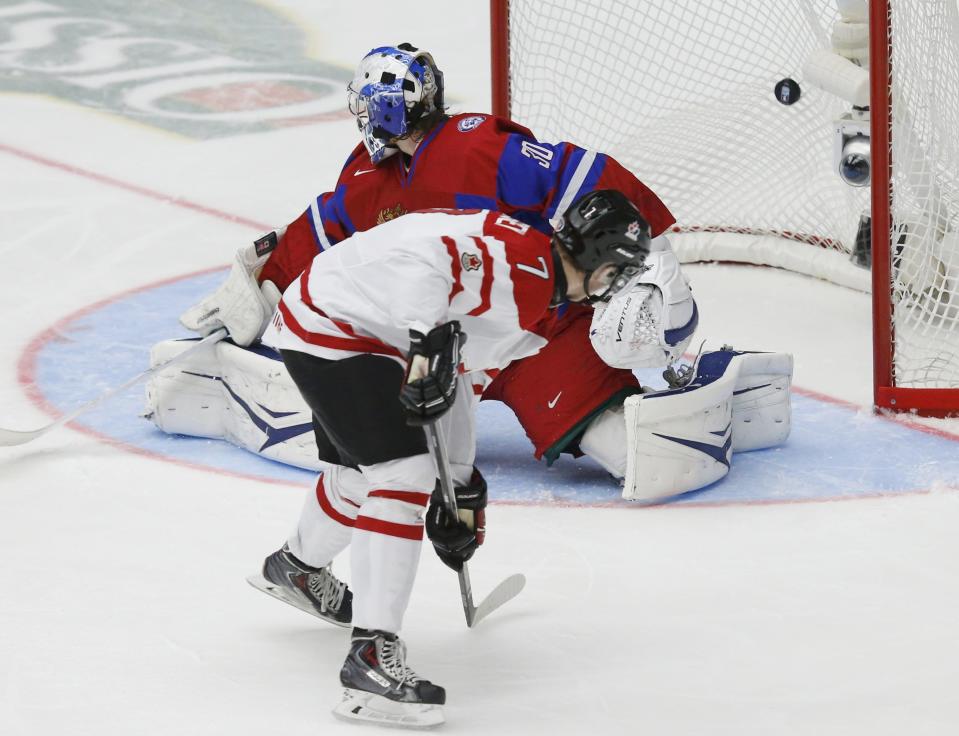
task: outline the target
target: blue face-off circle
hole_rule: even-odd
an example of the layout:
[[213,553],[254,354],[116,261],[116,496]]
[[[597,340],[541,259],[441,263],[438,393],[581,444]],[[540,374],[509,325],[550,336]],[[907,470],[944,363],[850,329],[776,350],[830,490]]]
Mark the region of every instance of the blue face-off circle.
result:
[[[959,438],[919,430],[902,423],[869,415],[851,407],[794,392],[792,436],[783,447],[734,455],[729,476],[707,488],[672,500],[671,505],[707,505],[818,501],[874,497],[878,495],[925,492],[937,487],[954,487],[959,479]],[[151,345],[166,339],[187,336],[175,317],[222,282],[225,270],[189,276],[129,293],[69,317],[31,346],[33,389],[45,403],[63,414],[146,369]],[[482,402],[477,415],[478,463],[489,483],[491,500],[525,504],[638,507],[621,499],[619,486],[594,461],[564,456],[550,468],[533,459],[531,447],[511,412],[498,402]],[[144,395],[142,385],[112,399],[76,420],[87,430],[136,451],[215,472],[228,472],[266,481],[308,486],[316,474],[259,457],[221,441],[166,435],[143,417]]]

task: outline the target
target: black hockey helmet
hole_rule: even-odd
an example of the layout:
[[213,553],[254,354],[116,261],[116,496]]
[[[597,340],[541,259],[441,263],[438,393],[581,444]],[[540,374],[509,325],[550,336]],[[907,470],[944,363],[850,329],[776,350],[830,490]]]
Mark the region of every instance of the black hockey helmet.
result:
[[[607,300],[642,271],[644,261],[650,250],[650,227],[637,208],[625,195],[616,190],[596,190],[581,197],[568,208],[557,224],[554,234],[555,240],[581,270],[585,271],[584,288],[590,302]],[[591,294],[589,287],[590,277],[599,268],[606,268],[608,288],[602,294]]]

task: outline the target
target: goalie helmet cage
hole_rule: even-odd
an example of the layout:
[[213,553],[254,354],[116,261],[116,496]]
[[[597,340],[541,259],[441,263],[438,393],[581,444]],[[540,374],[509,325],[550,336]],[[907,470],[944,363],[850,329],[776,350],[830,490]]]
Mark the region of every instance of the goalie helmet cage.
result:
[[[722,0],[490,0],[493,112],[528,126],[548,140],[566,140],[613,155],[656,191],[678,217],[672,240],[683,262],[713,260],[777,266],[873,294],[874,405],[933,417],[959,414],[959,0],[872,0],[869,5],[868,30],[872,185],[858,188],[845,184],[836,173],[835,121],[852,111],[852,104],[804,79],[803,66],[812,52],[843,44],[843,29],[868,20],[848,15],[861,0]],[[871,214],[872,273],[851,261],[862,217]],[[786,77],[798,81],[801,95],[782,105],[773,89]]]

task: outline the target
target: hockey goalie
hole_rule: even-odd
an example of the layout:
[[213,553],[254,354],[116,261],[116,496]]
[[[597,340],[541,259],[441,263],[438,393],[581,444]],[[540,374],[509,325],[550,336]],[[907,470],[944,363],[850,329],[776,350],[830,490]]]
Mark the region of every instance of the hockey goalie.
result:
[[[476,392],[510,406],[533,445],[535,456],[551,464],[563,453],[590,456],[622,482],[624,499],[649,501],[704,487],[728,473],[731,452],[773,446],[786,440],[790,425],[789,397],[792,363],[790,355],[727,351],[705,355],[666,392],[644,392],[632,369],[670,366],[685,354],[698,323],[698,308],[666,234],[674,219],[659,197],[611,157],[567,143],[547,144],[516,123],[485,114],[447,115],[443,101],[443,76],[430,53],[403,44],[371,50],[360,63],[350,88],[350,104],[363,140],[349,156],[333,190],[318,196],[296,220],[237,252],[229,277],[220,288],[181,316],[184,326],[203,334],[225,325],[233,339],[158,375],[149,385],[147,415],[164,432],[221,438],[275,460],[309,468],[318,467],[309,413],[276,353],[258,343],[280,294],[317,255],[353,234],[412,211],[438,207],[493,207],[547,234],[572,201],[596,188],[621,190],[637,207],[651,228],[651,251],[640,274],[608,301],[560,305],[542,328],[548,344],[536,355],[514,361],[501,370],[469,375]],[[154,347],[151,359],[156,365],[183,350],[188,343],[169,340]],[[483,265],[464,261],[459,268],[468,273]]]

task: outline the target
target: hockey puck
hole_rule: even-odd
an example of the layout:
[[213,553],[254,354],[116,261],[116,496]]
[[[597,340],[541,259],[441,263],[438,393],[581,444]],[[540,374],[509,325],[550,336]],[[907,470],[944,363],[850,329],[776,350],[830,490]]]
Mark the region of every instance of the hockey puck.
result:
[[801,90],[799,84],[794,80],[790,78],[784,78],[775,85],[774,92],[777,101],[784,105],[792,105],[800,99],[801,95]]

